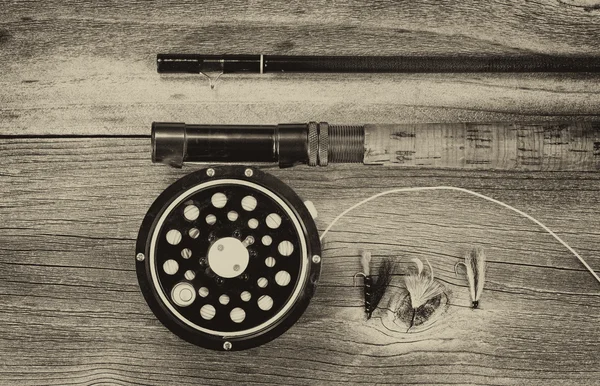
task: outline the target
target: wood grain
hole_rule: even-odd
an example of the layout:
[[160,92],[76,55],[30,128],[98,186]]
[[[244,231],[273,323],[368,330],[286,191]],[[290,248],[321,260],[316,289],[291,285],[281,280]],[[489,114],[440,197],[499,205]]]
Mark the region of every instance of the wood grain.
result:
[[[177,170],[150,164],[149,130],[151,121],[182,121],[190,123],[261,123],[324,121],[335,123],[386,123],[540,121],[597,121],[600,90],[598,77],[589,74],[485,75],[305,75],[223,76],[212,91],[202,76],[158,76],[154,60],[158,52],[376,55],[527,54],[531,53],[597,55],[600,32],[598,1],[464,2],[421,0],[409,2],[379,1],[183,1],[157,2],[135,1],[49,1],[4,1],[0,19],[0,271],[0,384],[38,385],[101,384],[133,385],[252,384],[381,384],[594,385],[600,380],[599,286],[570,253],[529,221],[492,204],[458,193],[419,193],[389,196],[370,203],[342,220],[327,236],[324,246],[323,270],[317,293],[302,319],[279,339],[247,352],[217,353],[186,344],[158,323],[140,294],[134,268],[134,246],[140,222],[155,197],[168,185],[194,169]],[[267,169],[315,204],[321,215],[316,222],[321,231],[343,209],[368,196],[394,187],[448,185],[472,189],[513,205],[539,218],[583,255],[598,272],[600,176],[596,173],[494,172],[343,166],[322,168]],[[359,270],[358,251],[365,248],[372,250],[376,266],[384,256],[396,257],[401,274],[413,257],[428,258],[447,291],[449,306],[430,323],[409,332],[384,308],[365,322],[360,287],[353,287],[352,276]],[[478,312],[470,309],[465,279],[454,274],[453,264],[473,245],[484,246],[490,259],[487,283]]]
[[3,134],[64,134],[68,133],[147,134],[152,120],[197,123],[266,123],[322,121],[347,124],[372,123],[544,120],[598,119],[600,86],[595,77],[586,74],[490,75],[301,75],[280,74],[245,76],[223,75],[213,91],[201,75],[157,75],[154,56],[161,52],[218,54],[222,53],[388,55],[512,54],[531,53],[597,55],[599,34],[598,10],[588,10],[553,1],[516,3],[478,1],[467,4],[423,0],[412,2],[377,1],[373,3],[313,1],[292,5],[282,1],[222,2],[200,2],[188,1],[148,3],[130,0],[114,3],[48,1],[41,7],[34,2],[9,2],[0,20],[0,49],[9,60],[0,61],[0,129]]
[[[428,192],[389,196],[368,204],[341,221],[325,238],[323,272],[316,295],[303,318],[280,338],[260,348],[238,353],[216,353],[200,349],[179,340],[157,322],[139,292],[134,267],[134,246],[139,224],[152,200],[169,184],[192,170],[149,165],[149,139],[78,138],[74,139],[5,139],[0,142],[1,187],[0,216],[3,220],[0,254],[1,349],[0,382],[26,384],[82,384],[95,383],[128,384],[214,384],[243,382],[250,384],[364,383],[415,384],[594,384],[599,377],[597,313],[600,303],[598,285],[571,254],[535,225],[505,209],[459,193]],[[600,239],[599,201],[600,178],[597,174],[478,172],[400,170],[395,168],[338,166],[326,169],[299,167],[292,170],[267,169],[314,203],[320,212],[317,224],[321,232],[340,210],[371,194],[393,187],[451,185],[472,189],[507,202],[540,218],[585,256],[596,270],[600,270],[596,247]],[[409,332],[384,309],[379,309],[371,321],[365,321],[360,288],[352,286],[352,276],[359,270],[358,251],[365,248],[373,251],[376,266],[385,255],[396,258],[401,273],[414,257],[429,259],[447,290],[450,306],[433,323]],[[485,247],[489,257],[488,281],[479,311],[472,311],[465,279],[453,273],[454,263],[474,244]],[[402,277],[397,276],[391,284],[398,287]]]

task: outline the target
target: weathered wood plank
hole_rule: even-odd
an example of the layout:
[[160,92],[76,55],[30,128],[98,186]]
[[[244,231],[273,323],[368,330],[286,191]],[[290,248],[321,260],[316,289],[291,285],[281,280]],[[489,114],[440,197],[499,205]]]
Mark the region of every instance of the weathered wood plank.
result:
[[600,86],[586,74],[568,76],[546,75],[319,75],[223,76],[214,91],[203,76],[158,76],[155,69],[155,55],[160,52],[172,52],[296,54],[397,55],[509,54],[532,53],[597,55],[600,30],[594,5],[578,6],[553,1],[513,3],[479,1],[462,4],[424,0],[407,3],[388,1],[374,3],[314,1],[291,5],[283,1],[227,2],[199,2],[189,1],[148,3],[132,0],[106,5],[91,1],[63,2],[8,2],[0,19],[0,49],[6,59],[0,62],[0,133],[7,134],[93,133],[98,134],[148,133],[151,120],[214,123],[272,123],[316,120],[343,123],[453,122],[460,121],[553,120],[577,115],[579,119],[598,115]]
[[[214,353],[183,342],[160,325],[146,305],[138,289],[134,266],[134,246],[139,224],[151,202],[168,184],[194,169],[177,170],[149,164],[149,139],[98,138],[50,139],[2,139],[0,143],[0,298],[1,352],[0,383],[44,384],[198,384],[246,383],[251,384],[336,384],[344,382],[394,384],[596,384],[600,371],[598,356],[600,291],[590,274],[560,245],[533,224],[501,207],[458,193],[433,192],[392,195],[370,203],[341,221],[325,239],[323,272],[318,290],[304,317],[283,336],[266,345],[247,352]],[[600,239],[599,198],[600,178],[597,173],[532,173],[435,171],[355,166],[339,166],[323,168],[298,167],[291,170],[267,169],[314,203],[321,213],[316,223],[321,231],[343,209],[369,195],[392,187],[452,185],[476,190],[512,204],[542,220],[580,252],[596,270],[600,270],[596,247]],[[360,287],[353,287],[352,275],[359,270],[358,250],[370,248],[377,264],[383,256],[395,256],[402,274],[413,257],[428,258],[447,289],[450,306],[431,324],[409,332],[380,308],[371,321],[365,321]],[[479,311],[470,310],[465,278],[454,275],[453,265],[471,245],[482,245],[489,253],[488,281]],[[396,275],[393,284],[400,285],[401,277]]]
[[[203,2],[187,1],[147,3],[139,0],[129,0],[118,3],[102,4],[89,0],[67,3],[56,0],[45,2],[44,7],[34,2],[9,1],[4,10],[4,41],[14,40],[20,56],[29,57],[53,51],[67,53],[90,52],[98,56],[140,57],[158,50],[232,52],[255,50],[267,53],[291,52],[301,54],[327,51],[342,54],[446,53],[469,52],[500,52],[595,53],[600,28],[597,23],[598,10],[569,6],[561,1],[546,1],[521,3],[476,1],[460,4],[425,0],[403,3],[388,1],[366,3],[354,1],[332,2],[322,0],[293,4],[284,1],[222,2]],[[34,31],[43,31],[43,35],[30,39]],[[591,1],[590,8],[599,2]]]
[[[32,69],[25,65],[0,80],[0,86],[9,93],[0,95],[0,131],[5,134],[149,134],[151,121],[172,121],[223,124],[306,122],[313,120],[335,123],[372,123],[489,121],[550,121],[597,120],[600,116],[597,107],[600,103],[600,85],[586,76],[479,75],[378,75],[262,75],[239,77],[225,75],[220,78],[215,90],[211,90],[205,78],[200,75],[184,75],[160,76],[146,64],[119,64],[117,69],[110,61],[89,58],[66,61],[65,76],[56,76],[57,69]],[[102,75],[72,74],[72,67],[83,67]]]
[[[477,2],[456,3],[422,0],[411,2],[312,1],[295,4],[280,1],[226,2],[146,2],[131,0],[101,4],[93,1],[51,2],[5,1],[0,18],[0,136],[0,168],[0,383],[5,384],[339,384],[343,383],[418,384],[597,384],[599,376],[598,286],[573,256],[536,226],[506,210],[458,193],[421,193],[389,196],[371,203],[339,223],[326,238],[321,284],[306,314],[290,331],[271,343],[247,352],[222,354],[199,349],[178,339],[155,320],[139,292],[133,264],[134,245],[139,224],[151,202],[167,185],[194,169],[175,170],[150,164],[149,138],[121,138],[123,134],[148,135],[151,120],[215,123],[268,123],[316,120],[344,123],[597,120],[600,90],[595,75],[315,75],[223,76],[213,91],[202,76],[158,76],[153,61],[158,52],[385,55],[451,54],[597,54],[600,32],[597,1]],[[542,220],[573,246],[598,270],[600,176],[593,173],[492,173],[335,166],[322,169],[303,167],[290,170],[266,168],[316,204],[321,216],[316,221],[321,231],[342,209],[367,196],[393,187],[451,185],[473,189],[517,206]],[[430,259],[447,290],[450,306],[429,325],[408,332],[382,309],[367,323],[363,314],[361,288],[353,286],[352,275],[359,270],[357,253],[369,247],[378,263],[383,256],[396,256],[402,273],[413,256]],[[478,243],[487,249],[491,265],[480,311],[470,311],[465,280],[452,271],[465,250]],[[10,135],[110,135],[116,138],[23,138]]]

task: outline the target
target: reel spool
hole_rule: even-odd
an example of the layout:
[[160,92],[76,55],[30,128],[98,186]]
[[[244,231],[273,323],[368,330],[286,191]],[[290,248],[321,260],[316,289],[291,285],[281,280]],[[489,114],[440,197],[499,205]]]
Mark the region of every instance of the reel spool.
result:
[[312,203],[304,203],[292,189],[276,178],[253,168],[237,166],[226,166],[200,170],[182,178],[166,189],[151,206],[141,225],[136,248],[136,269],[140,286],[147,303],[160,321],[176,335],[199,346],[217,350],[242,350],[263,344],[279,336],[294,324],[305,310],[313,294],[320,273],[321,247],[313,217]]

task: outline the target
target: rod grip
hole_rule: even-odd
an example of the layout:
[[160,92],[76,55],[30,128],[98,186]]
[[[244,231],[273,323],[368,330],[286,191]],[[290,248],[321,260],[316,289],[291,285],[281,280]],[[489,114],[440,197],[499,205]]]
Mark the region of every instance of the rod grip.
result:
[[404,167],[504,170],[553,171],[600,171],[600,122],[539,122],[535,123],[444,123],[385,125],[365,125],[365,152],[364,163]]

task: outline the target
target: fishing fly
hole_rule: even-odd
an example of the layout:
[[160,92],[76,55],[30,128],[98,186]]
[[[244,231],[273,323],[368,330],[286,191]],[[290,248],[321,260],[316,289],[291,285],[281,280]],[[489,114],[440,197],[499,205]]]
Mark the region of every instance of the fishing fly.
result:
[[373,281],[373,277],[371,274],[371,263],[372,257],[370,252],[363,251],[361,255],[360,260],[363,271],[357,274],[364,276],[364,299],[365,311],[367,316],[367,320],[370,319],[374,311],[378,306],[386,291],[391,281],[394,267],[391,259],[384,259],[378,270],[377,279]]
[[464,262],[458,262],[455,266],[455,273],[460,265],[464,266],[466,272],[472,304],[472,308],[477,309],[479,306],[479,302],[484,286],[485,281],[486,261],[484,250],[481,248],[474,248],[465,254]]

